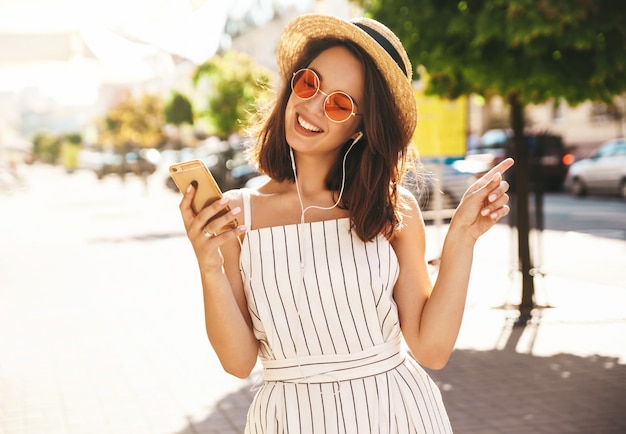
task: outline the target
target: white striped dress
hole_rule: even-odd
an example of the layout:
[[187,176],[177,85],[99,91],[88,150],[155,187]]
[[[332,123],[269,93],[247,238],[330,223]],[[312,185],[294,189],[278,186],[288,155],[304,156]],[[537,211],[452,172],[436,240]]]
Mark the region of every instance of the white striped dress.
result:
[[[261,343],[259,355],[264,369],[264,384],[258,391],[248,412],[246,430],[249,434],[272,433],[304,434],[309,433],[448,433],[452,431],[438,388],[427,374],[402,348],[397,308],[393,298],[393,288],[399,273],[398,261],[389,242],[382,236],[364,244],[351,230],[349,218],[340,219],[249,230],[242,245],[241,267],[248,304],[256,336]],[[249,191],[243,194],[245,224],[250,227]]]

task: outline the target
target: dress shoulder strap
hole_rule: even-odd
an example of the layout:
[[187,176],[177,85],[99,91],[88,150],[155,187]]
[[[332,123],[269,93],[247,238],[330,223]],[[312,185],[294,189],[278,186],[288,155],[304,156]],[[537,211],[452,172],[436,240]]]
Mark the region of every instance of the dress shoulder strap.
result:
[[251,217],[250,194],[250,190],[247,188],[240,188],[243,203],[243,207],[244,219],[243,223],[249,230],[251,227]]

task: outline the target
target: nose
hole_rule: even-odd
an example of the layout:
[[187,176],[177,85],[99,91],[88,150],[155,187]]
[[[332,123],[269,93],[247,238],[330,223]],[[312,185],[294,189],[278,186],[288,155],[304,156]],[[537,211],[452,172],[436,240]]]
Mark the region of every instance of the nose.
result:
[[312,112],[316,113],[324,117],[325,113],[324,108],[327,95],[319,89],[318,89],[317,93],[312,97],[308,100],[306,102]]

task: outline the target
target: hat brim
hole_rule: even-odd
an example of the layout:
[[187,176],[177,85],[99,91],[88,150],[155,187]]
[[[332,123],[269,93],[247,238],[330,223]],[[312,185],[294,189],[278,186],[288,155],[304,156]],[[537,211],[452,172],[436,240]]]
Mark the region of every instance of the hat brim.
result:
[[[410,62],[400,42],[391,31],[380,23],[366,18],[362,18],[351,21],[344,20],[334,16],[317,14],[306,14],[298,17],[287,25],[277,45],[276,54],[278,71],[281,77],[288,79],[293,70],[303,48],[310,39],[332,37],[342,40],[349,40],[354,42],[364,49],[371,57],[384,77],[398,107],[405,135],[409,141],[412,137],[415,129],[417,117],[416,101],[411,79],[412,73]],[[389,42],[400,52],[404,54],[403,59],[408,76],[401,69],[388,52],[373,38],[354,23],[362,23],[384,35]]]

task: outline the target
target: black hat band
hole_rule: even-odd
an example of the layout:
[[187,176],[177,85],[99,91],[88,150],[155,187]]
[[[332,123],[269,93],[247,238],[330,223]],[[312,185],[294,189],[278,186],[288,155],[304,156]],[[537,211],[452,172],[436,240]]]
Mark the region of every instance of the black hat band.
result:
[[392,58],[404,74],[405,76],[409,77],[408,72],[400,55],[394,47],[385,37],[375,30],[361,23],[352,23],[364,31],[378,43]]

